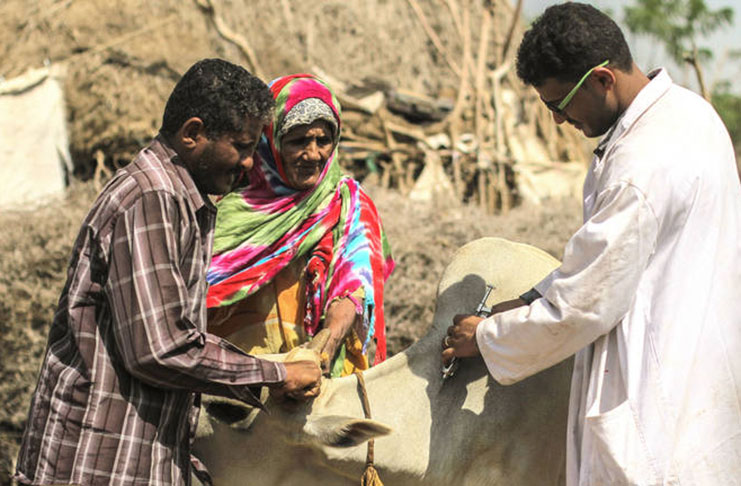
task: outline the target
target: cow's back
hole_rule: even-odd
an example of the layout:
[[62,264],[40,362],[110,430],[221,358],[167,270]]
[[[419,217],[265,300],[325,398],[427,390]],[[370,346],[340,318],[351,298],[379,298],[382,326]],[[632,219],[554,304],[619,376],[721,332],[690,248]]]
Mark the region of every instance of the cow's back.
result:
[[[435,426],[431,428],[430,476],[448,476],[455,484],[480,485],[541,485],[560,484],[564,482],[566,427],[572,361],[569,360],[513,385],[501,386],[491,377],[481,358],[463,359],[455,376],[438,386],[439,381],[431,377],[429,390],[432,415],[450,428]],[[444,271],[439,284],[433,328],[428,337],[430,350],[439,353],[439,343],[456,314],[472,313],[485,293],[486,285],[494,287],[487,305],[515,298],[529,289],[559,265],[559,261],[536,247],[497,238],[481,238],[461,247]],[[444,446],[452,441],[445,436],[456,437],[456,450]]]
[[[488,373],[481,358],[463,359],[456,375],[444,382],[441,377],[440,343],[455,313],[473,313],[488,283],[496,287],[488,304],[514,297],[527,290],[558,265],[558,261],[538,249],[496,238],[485,238],[462,246],[444,272],[439,284],[434,322],[427,336],[408,349],[364,373],[373,419],[390,426],[394,433],[375,440],[375,464],[386,486],[511,485],[539,485],[562,484],[564,477],[566,424],[571,362],[563,363],[513,385],[501,387]],[[222,481],[216,484],[243,484],[328,485],[357,484],[364,468],[366,447],[336,448],[317,443],[316,436],[307,436],[310,421],[319,417],[343,415],[363,418],[356,377],[325,380],[321,396],[308,406],[292,412],[273,407],[270,415],[261,414],[249,431],[239,431],[214,422],[214,433],[207,441],[197,444],[207,464]]]

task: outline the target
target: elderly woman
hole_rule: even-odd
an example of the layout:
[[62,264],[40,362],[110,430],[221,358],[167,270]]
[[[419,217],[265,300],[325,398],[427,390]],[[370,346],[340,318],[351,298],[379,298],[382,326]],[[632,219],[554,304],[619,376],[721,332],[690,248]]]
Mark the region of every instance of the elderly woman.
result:
[[[270,85],[276,104],[274,122],[265,129],[259,144],[254,168],[248,175],[249,181],[219,201],[212,262],[208,274],[209,331],[226,338],[251,354],[284,352],[310,339],[322,328],[330,329],[330,338],[323,350],[326,355],[325,374],[343,376],[384,360],[386,355],[383,297],[384,283],[394,266],[375,206],[356,180],[342,174],[336,155],[341,125],[339,103],[327,85],[313,76],[300,74],[275,79]],[[374,360],[367,359],[374,346]]]

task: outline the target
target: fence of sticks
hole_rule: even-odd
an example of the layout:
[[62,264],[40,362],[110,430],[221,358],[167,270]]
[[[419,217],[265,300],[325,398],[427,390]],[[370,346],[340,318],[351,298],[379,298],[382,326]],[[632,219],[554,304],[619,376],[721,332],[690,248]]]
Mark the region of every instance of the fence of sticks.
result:
[[[532,175],[532,167],[557,169],[569,162],[581,163],[585,158],[585,143],[576,131],[556,125],[547,109],[540,103],[534,90],[523,85],[516,76],[513,37],[521,35],[520,0],[514,8],[505,0],[486,0],[475,21],[480,22],[477,46],[473,46],[471,0],[446,0],[445,5],[452,17],[460,39],[461,52],[451,52],[445,47],[416,0],[407,0],[434,48],[459,81],[455,98],[432,98],[423,94],[392,87],[378,80],[367,79],[360,83],[346,84],[315,68],[316,74],[329,80],[337,91],[343,107],[344,128],[340,146],[343,165],[360,179],[369,177],[385,187],[398,189],[402,194],[409,195],[420,185],[434,181],[439,187],[425,188],[428,194],[447,189],[448,195],[462,202],[477,204],[489,212],[507,211],[523,197],[520,178]],[[425,169],[438,173],[438,178],[420,178]]]

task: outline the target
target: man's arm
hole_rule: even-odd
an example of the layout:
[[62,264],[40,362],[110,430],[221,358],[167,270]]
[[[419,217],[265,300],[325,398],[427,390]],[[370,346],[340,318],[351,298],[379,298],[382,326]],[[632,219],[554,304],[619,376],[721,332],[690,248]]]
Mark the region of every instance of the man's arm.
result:
[[318,390],[320,375],[318,366],[313,374],[303,365],[292,365],[288,368],[282,364],[257,359],[246,354],[225,340],[204,332],[189,318],[191,307],[206,304],[190,302],[181,269],[181,260],[201,255],[181,255],[179,228],[182,215],[176,201],[166,194],[146,193],[115,222],[110,253],[110,269],[105,289],[111,308],[116,347],[125,366],[134,376],[154,386],[189,390],[233,397],[251,402],[255,399],[246,386],[260,384],[291,389],[283,391]]
[[545,280],[543,287],[535,285],[543,297],[526,306],[495,315],[481,322],[476,329],[476,339],[489,370],[498,381],[505,384],[513,383],[555,364],[572,355],[612,329],[624,317],[636,295],[641,276],[655,247],[658,230],[658,221],[639,190],[627,182],[621,182],[605,189],[599,194],[595,212],[570,240],[566,248],[562,265]]

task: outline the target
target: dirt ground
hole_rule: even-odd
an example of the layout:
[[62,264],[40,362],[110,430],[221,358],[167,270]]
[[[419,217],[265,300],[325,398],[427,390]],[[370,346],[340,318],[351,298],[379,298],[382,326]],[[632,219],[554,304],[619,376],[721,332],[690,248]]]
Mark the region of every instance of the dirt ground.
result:
[[[4,405],[0,411],[0,484],[6,484],[23,430],[30,399],[45,347],[47,333],[59,295],[63,287],[70,251],[80,224],[97,192],[90,183],[76,185],[65,200],[32,211],[0,214],[0,227],[7,229],[0,233],[0,401]],[[535,245],[559,258],[569,236],[578,226],[580,218],[580,202],[573,200],[557,200],[540,207],[519,207],[504,215],[490,215],[470,206],[442,207],[411,201],[396,192],[369,186],[369,191],[378,207],[392,247],[397,266],[387,285],[386,297],[389,349],[391,353],[397,353],[424,335],[432,320],[437,282],[445,266],[457,248],[469,241],[484,236],[498,236]]]

